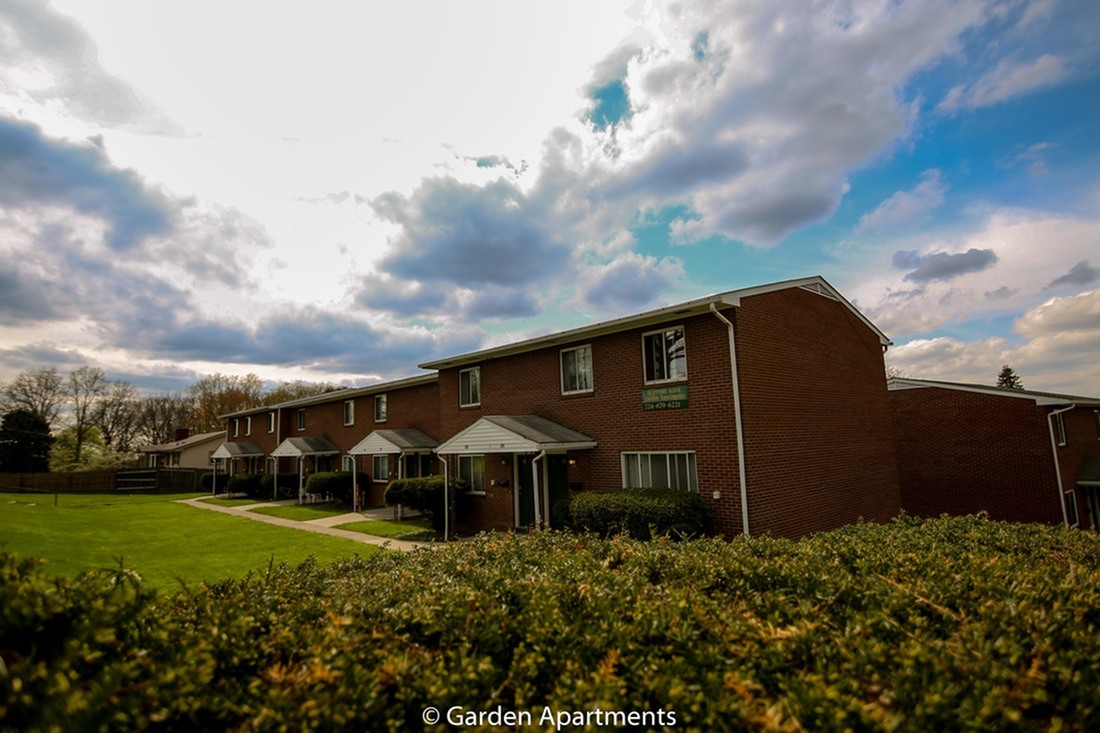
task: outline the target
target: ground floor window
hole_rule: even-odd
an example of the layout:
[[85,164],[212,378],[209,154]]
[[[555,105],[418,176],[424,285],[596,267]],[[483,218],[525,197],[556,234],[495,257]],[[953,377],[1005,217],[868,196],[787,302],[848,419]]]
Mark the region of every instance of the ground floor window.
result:
[[1078,515],[1075,490],[1070,490],[1065,492],[1065,497],[1068,525],[1071,527],[1076,527],[1080,524]]
[[484,456],[480,455],[464,455],[459,457],[459,477],[469,483],[472,492],[483,493],[485,489],[484,474]]
[[345,472],[353,472],[355,469],[355,461],[354,457],[349,455],[342,456],[342,465],[341,470]]
[[388,461],[389,455],[382,454],[373,456],[372,465],[372,472],[373,480],[377,482],[387,482],[389,473]]
[[622,454],[622,472],[624,488],[671,488],[698,491],[696,472],[695,454],[691,452],[640,452]]

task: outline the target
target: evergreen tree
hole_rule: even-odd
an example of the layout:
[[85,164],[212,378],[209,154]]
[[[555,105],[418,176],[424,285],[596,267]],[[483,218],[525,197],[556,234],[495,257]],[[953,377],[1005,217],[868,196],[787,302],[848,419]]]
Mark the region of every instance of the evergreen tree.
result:
[[1020,378],[1009,365],[1005,364],[999,374],[996,385],[999,388],[1017,390],[1023,390],[1024,387]]
[[5,415],[0,423],[0,471],[17,473],[32,472],[44,472],[49,470],[50,447],[53,441],[47,420],[35,411],[26,409],[17,409]]

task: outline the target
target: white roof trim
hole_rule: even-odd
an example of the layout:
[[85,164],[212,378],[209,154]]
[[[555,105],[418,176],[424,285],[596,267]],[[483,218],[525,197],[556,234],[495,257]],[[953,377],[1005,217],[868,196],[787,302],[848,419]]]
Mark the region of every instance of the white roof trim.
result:
[[[274,457],[298,457],[314,455],[330,455],[339,453],[339,449],[325,438],[316,438],[310,439],[298,437],[292,437],[284,440],[270,455]],[[319,445],[310,445],[310,440],[317,441]]]
[[767,293],[794,288],[803,288],[838,301],[849,309],[878,336],[883,346],[888,346],[893,343],[869,320],[826,281],[820,275],[720,293],[634,315],[597,323],[505,345],[419,364],[420,369],[442,369],[557,345],[565,345],[593,337],[665,322],[686,316],[699,315],[707,312],[712,304],[738,307],[742,299]]
[[481,417],[474,423],[456,434],[438,446],[434,451],[439,455],[508,453],[530,453],[544,451],[581,450],[596,447],[597,443],[591,439],[566,442],[542,442],[528,438],[494,421],[488,417]]
[[975,385],[919,379],[894,377],[887,380],[888,391],[936,388],[994,396],[1029,400],[1040,406],[1079,404],[1083,406],[1093,406],[1100,405],[1100,399],[1081,396],[1061,395],[1023,390],[1013,390],[981,385]]

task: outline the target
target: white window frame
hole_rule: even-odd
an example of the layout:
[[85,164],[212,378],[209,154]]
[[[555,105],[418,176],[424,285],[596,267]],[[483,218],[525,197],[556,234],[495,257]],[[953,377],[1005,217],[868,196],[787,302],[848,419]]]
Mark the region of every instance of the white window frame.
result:
[[[687,380],[688,375],[686,345],[686,328],[682,325],[678,325],[652,330],[642,334],[642,346],[643,376],[644,384],[660,384]],[[653,336],[661,335],[663,341],[671,332],[679,331],[683,344],[682,371],[671,376],[660,378],[650,378],[649,350],[646,342]],[[666,373],[671,371],[672,361],[667,359],[663,367]],[[667,358],[667,346],[664,346],[664,354]]]
[[[389,454],[376,454],[372,456],[372,482],[384,483],[388,482],[389,470]],[[381,466],[381,472],[378,470]],[[380,472],[382,477],[379,477]]]
[[240,428],[239,419],[235,418],[233,421],[233,437],[235,438],[239,436],[239,430]]
[[296,425],[298,431],[304,431],[306,428],[306,410],[303,408],[299,408],[297,411]]
[[[473,407],[480,406],[481,402],[480,395],[480,366],[460,370],[458,377],[459,397],[459,407]],[[472,381],[469,382],[470,387],[465,391],[463,387],[463,379],[465,375],[474,375]],[[473,401],[464,401],[468,395],[464,393],[469,392],[469,396]],[[476,388],[476,398],[472,393],[475,386]]]
[[1065,446],[1067,443],[1066,431],[1064,421],[1063,413],[1056,413],[1054,416],[1054,423],[1057,442],[1058,446]]
[[252,428],[252,418],[253,417],[249,416],[245,418],[245,436],[250,436]]
[[275,411],[268,412],[268,428],[267,432],[270,434],[275,432]]
[[355,458],[351,455],[343,455],[341,462],[341,470],[345,472],[355,472]]
[[[635,451],[621,453],[621,468],[622,484],[624,488],[653,488],[651,479],[647,485],[631,486],[630,473],[628,463],[633,460],[638,462],[638,468],[637,473],[640,479],[648,474],[652,480],[653,456],[660,456],[664,458],[666,463],[666,475],[669,479],[668,483],[679,483],[678,471],[676,475],[677,480],[673,481],[673,471],[669,470],[670,459],[674,457],[678,461],[683,459],[686,476],[687,486],[672,486],[655,488],[665,488],[680,489],[698,493],[698,475],[695,451]],[[639,484],[647,483],[640,480]]]
[[355,423],[355,407],[354,400],[346,400],[343,404],[343,422],[344,426],[353,426]]
[[383,422],[387,421],[388,415],[388,400],[386,394],[375,395],[374,402],[374,422]]
[[[458,476],[469,481],[471,487],[470,494],[477,495],[485,495],[485,462],[483,454],[474,454],[472,455],[459,455],[458,460]],[[476,476],[475,469],[480,464],[480,486],[473,480]]]
[[[563,395],[590,393],[594,391],[594,370],[592,360],[592,352],[591,343],[564,349],[559,352],[559,359],[561,390]],[[578,384],[583,380],[579,379],[582,373],[578,365],[579,361],[578,357],[580,352],[587,352],[586,364],[587,386],[583,387],[571,388],[566,382],[566,354],[574,354],[574,367],[575,377],[578,377]]]

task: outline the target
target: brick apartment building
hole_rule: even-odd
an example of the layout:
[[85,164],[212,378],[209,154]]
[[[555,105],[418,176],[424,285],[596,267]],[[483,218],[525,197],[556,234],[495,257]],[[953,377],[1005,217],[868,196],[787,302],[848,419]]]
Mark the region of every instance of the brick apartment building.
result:
[[896,378],[888,381],[894,411],[902,505],[908,513],[920,516],[959,515],[985,511],[996,520],[1058,524],[1098,529],[1100,510],[1100,399],[1095,398],[947,382]]
[[812,277],[723,293],[656,310],[419,365],[432,374],[227,415],[227,439],[215,455],[228,460],[234,472],[358,469],[370,475],[366,501],[378,502],[386,482],[396,476],[446,472],[469,480],[474,489],[458,509],[460,527],[468,531],[561,524],[566,499],[577,492],[600,488],[659,486],[697,491],[711,507],[718,529],[729,536],[745,533],[795,537],[860,520],[885,521],[899,513],[900,502],[890,402],[882,362],[888,339],[821,277]]

